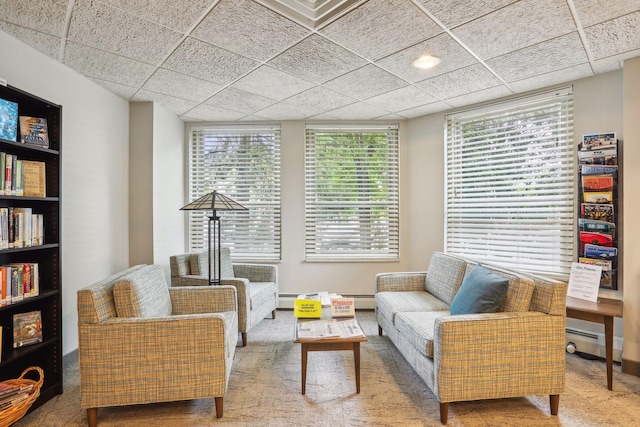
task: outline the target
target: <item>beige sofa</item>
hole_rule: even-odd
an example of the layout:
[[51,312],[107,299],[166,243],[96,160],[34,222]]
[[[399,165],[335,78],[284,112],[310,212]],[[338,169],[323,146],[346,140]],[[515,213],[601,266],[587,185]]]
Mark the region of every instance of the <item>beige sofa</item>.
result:
[[551,415],[557,415],[560,393],[564,391],[565,363],[566,283],[482,264],[491,273],[508,280],[506,293],[496,312],[450,315],[450,307],[463,282],[478,263],[471,260],[442,253],[434,253],[427,272],[385,273],[376,276],[375,289],[376,318],[379,326],[379,334],[385,333],[431,390],[440,403],[440,419],[443,424],[447,423],[449,402],[517,397],[531,395],[550,395]]
[[223,398],[227,389],[237,341],[237,300],[235,288],[230,286],[168,288],[163,269],[157,265],[138,265],[77,291],[81,406],[87,410],[89,426],[95,427],[97,423],[97,408],[104,407],[207,398],[215,398],[217,418],[223,416]]
[[[247,334],[250,329],[269,315],[274,319],[279,302],[279,292],[277,266],[262,264],[248,264],[232,263],[229,248],[221,248],[221,284],[233,286],[237,289],[238,305],[238,330],[241,334],[243,347],[247,345]],[[172,286],[208,286],[208,251],[176,255],[170,257],[171,282]]]

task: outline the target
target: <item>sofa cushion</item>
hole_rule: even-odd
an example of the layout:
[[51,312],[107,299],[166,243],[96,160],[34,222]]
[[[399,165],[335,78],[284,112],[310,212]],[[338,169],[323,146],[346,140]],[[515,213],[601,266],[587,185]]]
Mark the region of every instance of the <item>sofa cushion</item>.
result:
[[275,293],[277,292],[276,287],[274,282],[249,282],[249,288],[250,308],[252,311],[255,307],[259,307],[263,305],[268,304],[269,301],[273,301]]
[[509,280],[480,265],[478,265],[467,275],[455,296],[451,304],[450,311],[453,315],[461,314],[482,313],[489,313],[496,312],[503,302],[507,292],[509,284]]
[[[208,251],[203,251],[192,254],[190,261],[191,273],[192,275],[209,277],[209,268]],[[221,264],[220,266],[221,270],[221,278],[234,278],[233,266],[231,261],[230,248],[221,248],[220,252]],[[212,258],[217,255],[212,251]],[[215,274],[212,271],[212,276]]]
[[169,316],[172,312],[172,308],[170,296],[163,269],[158,265],[150,265],[135,271],[120,278],[115,284],[113,288],[114,300],[118,317],[138,317],[149,318]]
[[425,281],[425,290],[450,305],[463,280],[466,268],[466,261],[460,258],[441,253],[434,253],[431,258]]
[[444,316],[449,315],[449,311],[429,311],[427,312],[399,312],[396,316],[395,325],[399,333],[405,337],[421,354],[433,359],[434,349],[434,341],[435,319]]
[[447,311],[449,308],[447,304],[434,296],[424,291],[403,291],[401,292],[380,292],[375,294],[375,304],[378,311],[395,325],[395,317],[398,312],[434,311]]

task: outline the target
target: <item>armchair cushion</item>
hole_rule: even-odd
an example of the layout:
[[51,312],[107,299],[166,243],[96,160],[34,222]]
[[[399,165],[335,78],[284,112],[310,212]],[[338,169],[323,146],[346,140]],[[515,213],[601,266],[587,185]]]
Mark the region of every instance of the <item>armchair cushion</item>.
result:
[[137,270],[121,279],[116,282],[113,288],[114,301],[118,317],[132,317],[151,318],[168,316],[172,314],[172,310],[171,299],[163,270],[158,266],[149,266],[144,268]]
[[452,315],[479,313],[489,313],[496,312],[504,300],[509,284],[509,280],[495,274],[481,265],[477,265],[473,269],[463,281],[451,304],[450,311]]
[[[190,259],[191,274],[197,276],[204,276],[208,277],[209,271],[209,266],[208,251],[203,251],[191,256]],[[220,260],[221,278],[234,278],[234,269],[231,261],[230,248],[220,248]]]

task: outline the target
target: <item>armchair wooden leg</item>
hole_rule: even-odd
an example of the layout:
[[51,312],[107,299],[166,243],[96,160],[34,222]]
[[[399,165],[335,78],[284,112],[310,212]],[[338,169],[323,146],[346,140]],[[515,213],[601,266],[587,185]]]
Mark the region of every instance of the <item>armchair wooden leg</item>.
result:
[[223,414],[223,397],[217,397],[215,398],[216,416],[218,418],[222,418]]
[[550,409],[551,415],[557,416],[559,407],[559,395],[550,395]]
[[272,319],[274,319],[275,321],[276,317],[276,309],[275,309],[273,310],[272,311]]
[[87,411],[88,426],[91,427],[97,427],[97,408],[88,408]]
[[378,327],[378,334],[379,336],[383,336],[383,330],[381,326],[379,324]]
[[440,402],[440,419],[442,424],[447,424],[448,416],[448,402],[444,403]]
[[246,332],[242,332],[241,334],[242,338],[242,346],[245,347],[246,347],[247,343],[247,334]]

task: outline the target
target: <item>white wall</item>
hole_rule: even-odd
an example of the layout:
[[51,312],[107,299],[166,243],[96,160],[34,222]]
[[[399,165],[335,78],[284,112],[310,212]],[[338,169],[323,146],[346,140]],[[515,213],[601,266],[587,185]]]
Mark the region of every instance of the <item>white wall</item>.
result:
[[77,322],[76,291],[81,288],[128,266],[128,155],[129,109],[128,102],[109,92],[64,66],[0,30],[0,75],[11,85],[62,106],[62,233],[61,237],[63,345],[63,355],[77,349]]

